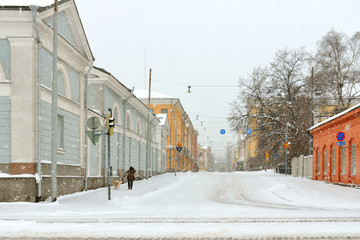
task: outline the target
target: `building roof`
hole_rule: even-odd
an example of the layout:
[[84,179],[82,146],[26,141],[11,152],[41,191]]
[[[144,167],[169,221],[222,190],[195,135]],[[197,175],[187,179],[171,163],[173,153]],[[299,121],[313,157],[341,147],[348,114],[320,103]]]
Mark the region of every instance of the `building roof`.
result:
[[[149,90],[147,89],[135,89],[134,91],[134,95],[140,99],[148,99],[149,95]],[[177,98],[160,93],[152,91],[151,92],[150,98],[153,99],[177,99]]]
[[48,6],[54,4],[54,0],[1,0],[0,3],[1,6],[23,6],[36,5],[41,7]]
[[348,109],[333,116],[313,126],[309,129],[310,131],[324,124],[329,122],[342,116],[360,107],[360,104],[358,104]]
[[[54,0],[0,0],[0,9],[2,10],[19,11],[31,11],[30,7],[31,5],[38,6],[39,6],[38,12],[40,13],[41,12],[46,11],[54,7]],[[95,59],[89,44],[80,16],[77,7],[75,3],[75,0],[59,0],[58,2],[58,6],[59,6],[68,2],[73,2],[77,16],[79,20],[81,29],[83,33],[84,37],[83,41],[85,41],[87,46],[83,43],[85,48],[83,54],[87,55],[86,51],[86,47],[89,52],[90,56],[89,57],[93,61],[95,61]],[[80,31],[79,34],[81,36]]]

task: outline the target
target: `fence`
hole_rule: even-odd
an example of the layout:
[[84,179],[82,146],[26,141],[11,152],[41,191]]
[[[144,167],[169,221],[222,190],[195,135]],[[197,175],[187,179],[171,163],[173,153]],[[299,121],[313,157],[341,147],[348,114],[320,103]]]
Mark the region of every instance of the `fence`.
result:
[[311,179],[312,177],[312,161],[313,163],[312,155],[306,156],[301,155],[301,156],[292,159],[291,163],[292,169],[292,176],[297,177],[302,177]]

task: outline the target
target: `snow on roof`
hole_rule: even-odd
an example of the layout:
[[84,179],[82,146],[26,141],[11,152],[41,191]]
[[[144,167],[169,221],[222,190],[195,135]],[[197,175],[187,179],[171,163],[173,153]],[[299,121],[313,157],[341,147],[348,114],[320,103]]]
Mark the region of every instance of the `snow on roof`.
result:
[[[135,89],[134,92],[133,92],[136,97],[140,99],[148,99],[149,95],[149,90],[147,89]],[[151,92],[150,98],[152,99],[156,98],[165,99],[174,99],[175,97],[170,96],[160,93],[152,91]]]
[[335,119],[346,114],[359,107],[360,107],[360,104],[358,104],[348,109],[333,116],[313,126],[308,130],[312,130],[318,127]]
[[54,0],[0,0],[0,6],[28,6],[32,5],[43,6],[48,6],[52,4],[54,4]]
[[156,116],[160,121],[159,125],[164,125],[166,121],[167,117],[167,114],[156,114]]

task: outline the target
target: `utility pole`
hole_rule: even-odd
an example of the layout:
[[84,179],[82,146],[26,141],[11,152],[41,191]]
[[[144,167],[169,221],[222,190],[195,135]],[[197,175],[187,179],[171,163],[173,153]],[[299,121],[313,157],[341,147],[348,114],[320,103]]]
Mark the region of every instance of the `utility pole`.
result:
[[149,140],[150,134],[150,106],[151,88],[151,75],[152,71],[150,68],[149,79],[149,87],[148,104],[148,112],[147,125],[148,123],[147,132],[147,137],[146,154],[145,172],[145,177],[148,178],[148,168],[149,152],[150,143],[149,145],[150,139]]
[[51,145],[51,157],[52,161],[51,174],[52,183],[51,200],[52,202],[56,201],[57,195],[57,124],[58,126],[57,120],[58,116],[57,115],[57,49],[58,43],[57,39],[58,31],[58,0],[55,0],[54,5],[54,16],[53,39],[53,68],[52,91],[52,114]]

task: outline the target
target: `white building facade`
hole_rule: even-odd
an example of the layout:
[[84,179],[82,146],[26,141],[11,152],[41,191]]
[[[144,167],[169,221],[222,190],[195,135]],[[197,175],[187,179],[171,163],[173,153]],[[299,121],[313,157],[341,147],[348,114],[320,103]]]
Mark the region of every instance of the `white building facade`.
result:
[[[93,116],[101,123],[97,130],[102,131],[106,121],[104,116],[111,110],[116,121],[115,132],[111,139],[110,149],[112,176],[120,178],[130,165],[137,169],[139,178],[161,173],[153,162],[157,162],[158,146],[156,133],[160,122],[152,113],[149,120],[146,106],[133,95],[131,91],[105,70],[92,67],[94,59],[89,45],[74,1],[70,0],[59,1],[58,11],[57,96],[56,157],[57,161],[57,195],[61,195],[104,186],[107,169],[105,162],[108,147],[105,135],[101,135],[94,146],[85,133],[90,130],[86,121]],[[54,6],[35,8],[27,6],[0,6],[0,201],[38,201],[46,199],[51,191],[51,165],[53,161],[51,149],[52,109],[53,41]],[[151,136],[147,142],[147,133],[148,122],[150,122]],[[166,134],[166,130],[159,133]]]

